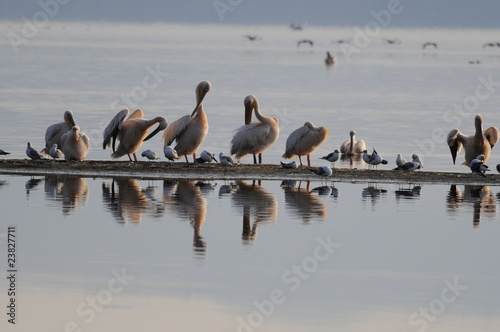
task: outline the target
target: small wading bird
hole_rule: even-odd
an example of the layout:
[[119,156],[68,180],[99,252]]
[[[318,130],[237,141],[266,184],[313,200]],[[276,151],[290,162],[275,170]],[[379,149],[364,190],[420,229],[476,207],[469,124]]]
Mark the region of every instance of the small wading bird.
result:
[[65,158],[65,157],[62,151],[58,148],[58,144],[54,143],[50,149],[49,151],[49,155],[53,158],[56,159],[61,158]]
[[188,162],[188,155],[192,154],[193,158],[193,162],[195,162],[197,149],[201,145],[207,134],[209,129],[207,117],[202,105],[205,95],[211,90],[211,84],[207,81],[202,81],[197,86],[195,90],[196,98],[196,105],[192,113],[184,116],[173,122],[168,126],[163,135],[164,143],[164,148],[176,141],[175,150],[180,157],[184,156],[187,164]]
[[1,149],[0,150],[0,155],[9,155],[10,153],[11,152],[7,152]]
[[334,152],[331,153],[326,156],[320,158],[328,161],[332,163],[333,165],[340,157],[340,151],[337,149],[335,149]]
[[225,156],[221,151],[219,155],[220,164],[224,166],[234,166],[238,164],[230,157],[232,156]]
[[156,160],[160,159],[158,153],[154,151],[148,149],[148,150],[143,151],[141,154],[142,157],[145,157],[149,160]]
[[314,151],[325,141],[328,136],[328,129],[325,127],[316,127],[313,123],[308,121],[301,127],[292,132],[287,139],[285,152],[282,157],[288,159],[292,158],[296,156],[299,158],[300,165],[303,166],[301,159],[302,156],[306,155],[308,166],[311,166],[310,158],[310,154]]
[[164,149],[164,154],[167,159],[171,161],[177,160],[180,159],[180,158],[175,150],[170,146],[166,146]]
[[487,162],[491,154],[491,150],[498,141],[499,137],[499,130],[495,127],[489,127],[483,133],[482,124],[482,117],[479,113],[475,118],[474,122],[475,126],[475,134],[470,136],[462,134],[457,128],[450,131],[447,138],[447,142],[452,156],[453,162],[455,164],[457,155],[463,146],[465,152],[465,165],[470,165],[471,161],[479,155],[484,155],[484,162]]
[[321,166],[316,169],[310,169],[310,171],[317,175],[325,177],[331,176],[333,172],[331,168],[327,166]]
[[355,138],[357,134],[355,130],[351,130],[349,134],[350,135],[350,139],[343,142],[341,146],[340,147],[340,152],[348,156],[359,155],[363,154],[364,150],[366,150],[366,145],[364,141],[362,140],[358,141],[357,142]]
[[41,155],[40,155],[38,151],[33,148],[30,142],[27,143],[26,155],[30,158],[34,160],[37,159],[43,159]]
[[335,60],[333,56],[327,51],[326,57],[324,61],[327,66],[331,66],[335,64]]
[[[137,162],[137,157],[136,153],[145,141],[149,140],[159,132],[167,127],[167,121],[164,117],[158,116],[150,120],[144,119],[144,114],[142,110],[138,109],[128,116],[130,112],[127,108],[121,111],[113,118],[104,131],[103,149],[108,148],[111,144],[113,152],[111,156],[114,159],[127,155],[132,162],[131,154]],[[158,122],[158,127],[148,135],[148,130]],[[120,141],[118,147],[115,149],[116,138]]]
[[214,154],[211,153],[205,150],[200,154],[200,157],[195,159],[196,163],[210,163],[213,161],[218,162],[214,155]]
[[88,152],[90,145],[90,140],[88,136],[83,132],[81,132],[79,126],[74,126],[73,128],[61,137],[61,149],[65,157],[65,161],[84,161]]
[[417,169],[423,168],[423,166],[420,158],[417,154],[413,154],[412,156],[412,160],[411,162],[407,162],[403,159],[401,159],[405,162],[401,164],[396,163],[399,165],[393,170],[396,170],[407,171],[407,172],[416,170]]
[[471,161],[471,162],[469,166],[472,172],[472,173],[477,174],[484,176],[486,171],[490,171],[489,167],[485,164],[484,163],[485,156],[484,155],[480,155]]
[[60,147],[62,146],[61,141],[62,136],[72,129],[76,124],[73,117],[73,112],[69,110],[64,112],[63,119],[65,121],[54,124],[50,126],[46,129],[45,138],[45,148],[40,151],[41,155],[49,156],[49,151],[54,144],[56,144]]
[[[245,125],[237,129],[231,141],[230,154],[235,155],[237,159],[239,159],[248,154],[253,154],[254,164],[257,164],[257,160],[256,156],[258,153],[258,163],[262,164],[262,153],[276,141],[279,135],[279,126],[278,119],[265,116],[261,114],[260,109],[259,102],[256,96],[250,95],[244,99],[245,113]],[[251,122],[253,110],[258,121],[259,122]]]

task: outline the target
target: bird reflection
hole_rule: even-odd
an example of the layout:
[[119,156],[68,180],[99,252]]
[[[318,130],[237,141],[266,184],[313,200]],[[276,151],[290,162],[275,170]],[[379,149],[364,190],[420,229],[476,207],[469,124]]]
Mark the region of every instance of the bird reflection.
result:
[[[116,219],[121,223],[127,223],[129,220],[135,223],[140,223],[142,220],[142,214],[146,212],[148,208],[148,200],[145,193],[136,179],[126,178],[117,178],[112,180],[111,184],[104,182],[102,183],[103,201],[104,205],[109,209],[115,219]],[[119,188],[117,193],[115,187]]]
[[372,184],[368,183],[368,187],[362,189],[362,202],[367,202],[369,198],[372,204],[373,208],[379,200],[387,195],[387,190],[382,188],[378,188],[377,184]]
[[0,180],[0,188],[1,188],[3,187],[1,186],[8,185],[8,182],[5,180]]
[[422,186],[418,185],[408,184],[408,188],[402,187],[395,191],[396,200],[398,201],[401,199],[416,199],[420,198],[421,191],[421,187]]
[[351,155],[343,154],[340,158],[341,162],[344,164],[349,164],[350,168],[358,168],[363,167],[363,166],[365,163],[362,158],[362,155]]
[[302,181],[299,181],[298,186],[296,181],[283,181],[281,185],[284,191],[284,196],[286,207],[292,211],[291,214],[296,217],[301,219],[305,223],[309,223],[315,218],[323,220],[326,215],[325,205],[318,196],[311,194],[315,191],[319,195],[326,195],[328,196],[332,194],[332,187],[326,186],[317,187],[312,190],[310,188],[310,181],[306,181],[305,188],[302,188]]
[[44,190],[46,199],[49,200],[62,203],[62,209],[63,215],[70,215],[80,205],[86,203],[89,190],[87,182],[85,178],[79,177],[55,175],[49,175],[45,177]]
[[25,186],[26,191],[26,195],[29,197],[31,190],[35,189],[43,180],[42,178],[37,179],[32,176],[26,183]]
[[456,185],[451,185],[450,189],[447,195],[447,209],[450,214],[453,214],[465,206],[467,208],[472,205],[473,215],[473,227],[479,227],[481,219],[481,214],[482,214],[491,219],[495,219],[497,214],[498,198],[491,193],[489,186],[483,186],[465,185],[462,192]]
[[[242,180],[236,180],[236,188],[231,196],[232,200],[232,204],[236,207],[243,207],[243,224],[242,239],[244,244],[251,244],[255,239],[258,224],[264,222],[274,222],[277,218],[277,214],[278,206],[276,198],[262,187],[261,181],[254,181],[250,184]],[[252,217],[254,221],[252,226],[251,222]]]
[[194,230],[193,243],[193,247],[195,254],[202,256],[206,255],[206,244],[201,235],[201,229],[206,217],[207,207],[207,203],[206,199],[202,194],[202,187],[204,191],[208,187],[214,187],[211,185],[206,183],[191,181],[177,181],[164,180],[163,201],[166,206],[171,208],[182,218],[188,218]]

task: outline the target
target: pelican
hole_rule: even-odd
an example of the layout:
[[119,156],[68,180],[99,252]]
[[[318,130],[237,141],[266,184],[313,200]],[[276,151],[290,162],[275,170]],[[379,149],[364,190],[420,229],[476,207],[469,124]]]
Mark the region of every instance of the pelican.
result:
[[196,95],[196,107],[190,115],[186,115],[182,117],[170,124],[165,131],[163,136],[164,142],[164,147],[169,146],[175,140],[177,144],[174,148],[179,156],[184,156],[187,164],[188,160],[187,155],[192,154],[193,156],[193,162],[195,162],[196,156],[196,151],[206,137],[209,128],[206,113],[204,112],[202,103],[205,96],[211,89],[211,84],[207,81],[202,81],[197,86],[195,91]]
[[475,134],[471,136],[463,135],[457,128],[450,131],[447,138],[447,142],[452,156],[453,162],[455,164],[457,154],[459,153],[462,147],[465,149],[465,164],[469,166],[471,161],[481,154],[485,157],[484,163],[485,161],[486,163],[490,156],[491,150],[498,141],[499,137],[499,130],[495,127],[489,127],[483,133],[482,126],[482,116],[479,114],[475,116],[474,124],[475,122]]
[[10,153],[11,152],[7,152],[1,149],[0,150],[0,155],[9,155]]
[[406,159],[405,159],[400,155],[402,154],[397,154],[396,163],[397,166],[400,166],[406,163],[407,162]]
[[53,158],[56,159],[61,158],[65,158],[65,157],[62,151],[58,148],[58,144],[56,143],[54,143],[50,149],[49,151],[49,155]]
[[32,147],[30,142],[28,142],[27,145],[26,153],[28,157],[34,160],[37,159],[43,159],[39,152]]
[[181,159],[180,158],[175,150],[170,146],[166,146],[164,149],[164,153],[165,157],[171,161],[173,161],[179,159]]
[[332,175],[333,172],[331,168],[327,166],[321,166],[316,169],[311,169],[309,170],[317,175],[327,177],[331,175]]
[[366,145],[364,141],[362,140],[358,141],[357,142],[355,138],[357,134],[355,130],[351,130],[349,134],[350,136],[350,140],[348,140],[344,141],[340,147],[340,152],[343,154],[350,156],[363,154],[364,150],[366,150]]
[[287,139],[285,152],[282,157],[288,159],[298,156],[301,167],[302,165],[301,156],[306,155],[307,157],[308,166],[311,166],[310,159],[310,154],[315,150],[325,141],[328,136],[328,129],[324,127],[316,127],[313,123],[308,121],[301,127],[292,132]]
[[221,152],[219,155],[220,164],[224,166],[234,166],[238,164],[230,157],[232,156],[226,156]]
[[61,137],[61,149],[65,157],[65,160],[70,161],[72,160],[77,161],[84,161],[87,154],[90,146],[90,139],[85,133],[81,132],[79,126],[74,126],[73,128]]
[[325,156],[319,159],[323,159],[328,161],[334,164],[335,164],[336,160],[337,162],[340,156],[340,151],[337,149],[335,149],[334,152],[331,153],[326,156]]
[[[277,139],[279,135],[279,128],[278,119],[276,118],[267,117],[261,114],[260,109],[259,102],[256,96],[250,95],[244,99],[245,113],[245,125],[244,125],[237,129],[231,141],[230,155],[235,155],[237,159],[239,159],[248,154],[253,154],[254,164],[257,164],[257,160],[256,156],[258,153],[259,159],[258,163],[262,164],[262,152],[271,146]],[[255,115],[259,122],[251,122],[253,109],[255,111]]]
[[413,154],[412,157],[412,161],[410,162],[405,162],[401,164],[397,164],[399,165],[393,170],[400,170],[410,172],[408,171],[413,171],[417,169],[419,169],[423,167],[420,159],[418,155],[417,154]]
[[142,157],[145,157],[150,160],[156,160],[160,159],[158,153],[154,151],[148,149],[148,150],[143,151],[141,154]]
[[297,161],[293,161],[289,163],[285,163],[281,162],[280,163],[282,167],[283,168],[294,169],[298,168],[298,166],[296,162]]
[[[143,142],[148,140],[167,127],[167,121],[164,117],[158,116],[150,120],[144,119],[144,114],[142,110],[139,109],[135,110],[129,117],[130,110],[125,109],[117,113],[104,130],[103,150],[107,148],[111,145],[113,150],[112,157],[114,159],[120,158],[126,154],[132,162],[131,153],[134,157],[134,160],[137,161],[137,157],[136,153],[141,147]],[[158,126],[154,131],[147,135],[149,129],[156,124],[157,122]],[[119,145],[115,150],[115,144],[117,137],[119,140]]]
[[213,161],[218,162],[214,155],[214,154],[211,153],[205,150],[200,154],[200,157],[195,159],[196,163],[206,163],[204,162],[211,163],[212,160]]
[[61,147],[61,139],[63,135],[73,128],[76,124],[73,117],[73,112],[69,110],[64,112],[63,119],[64,121],[52,125],[47,128],[45,135],[45,148],[39,152],[43,155],[50,155],[49,153],[50,149],[54,144],[58,144],[59,147]]
[[329,66],[331,66],[335,64],[335,60],[333,56],[327,51],[327,54],[325,60],[324,60],[326,65]]
[[472,173],[477,174],[484,176],[485,176],[485,172],[490,170],[488,166],[484,163],[485,156],[481,154],[471,161],[470,165],[469,166],[472,172]]

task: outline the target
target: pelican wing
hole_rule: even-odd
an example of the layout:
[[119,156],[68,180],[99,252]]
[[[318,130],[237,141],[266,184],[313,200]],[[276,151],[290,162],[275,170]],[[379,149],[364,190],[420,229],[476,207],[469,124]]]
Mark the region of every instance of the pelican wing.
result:
[[108,148],[111,144],[111,138],[113,141],[113,152],[115,152],[115,141],[122,126],[125,120],[130,112],[127,108],[117,113],[117,114],[111,121],[105,129],[104,134],[103,149]]
[[168,146],[171,145],[174,140],[175,140],[185,131],[189,124],[191,120],[192,119],[190,115],[186,115],[171,123],[165,130],[163,136],[164,142],[164,146]]
[[231,142],[230,154],[232,155],[236,154],[238,159],[245,155],[249,153],[253,153],[257,151],[261,151],[269,145],[266,139],[269,135],[271,128],[268,124],[256,123],[250,123],[242,126],[236,130]]
[[450,149],[451,155],[452,155],[453,163],[455,164],[457,154],[459,153],[462,147],[463,143],[463,136],[458,129],[454,129],[449,132],[447,139],[447,143]]
[[495,127],[488,127],[484,132],[484,134],[490,144],[491,147],[493,148],[496,143],[498,142],[500,134],[499,131],[499,129]]

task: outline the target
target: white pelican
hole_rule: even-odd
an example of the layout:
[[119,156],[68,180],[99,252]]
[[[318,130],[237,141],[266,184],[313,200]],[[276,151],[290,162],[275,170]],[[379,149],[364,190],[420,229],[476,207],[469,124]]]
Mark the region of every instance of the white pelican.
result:
[[189,154],[193,154],[193,162],[195,162],[197,149],[201,145],[207,134],[209,127],[207,117],[202,104],[204,98],[211,88],[211,84],[207,81],[202,81],[197,86],[195,91],[196,95],[196,107],[190,115],[186,115],[173,122],[168,126],[163,135],[164,143],[164,147],[171,145],[173,141],[176,141],[175,149],[179,157],[180,156],[184,156],[187,164]]
[[334,152],[331,153],[326,156],[325,156],[319,159],[323,159],[328,161],[334,164],[335,164],[336,160],[337,162],[340,156],[340,151],[337,149],[335,149]]
[[472,172],[472,173],[477,174],[484,176],[486,171],[490,171],[489,167],[485,164],[484,163],[485,156],[484,155],[480,155],[476,157],[476,158],[472,160],[469,166]]
[[143,151],[141,154],[142,157],[145,157],[150,160],[156,160],[160,159],[158,153],[154,151],[148,149],[148,150]]
[[81,132],[79,126],[74,126],[73,128],[61,137],[61,149],[65,157],[65,160],[70,161],[72,160],[77,161],[81,161],[85,160],[87,154],[90,146],[90,139],[85,133]]
[[327,166],[321,166],[316,169],[311,169],[309,170],[318,175],[326,177],[331,176],[333,172],[331,168]]
[[[131,153],[134,157],[134,160],[137,161],[137,157],[136,153],[141,147],[143,142],[148,140],[167,127],[167,121],[164,117],[158,116],[150,120],[144,119],[144,114],[142,110],[138,109],[128,116],[130,112],[127,108],[121,111],[113,118],[104,131],[103,149],[105,149],[111,145],[113,150],[112,157],[114,159],[122,157],[126,154],[132,162]],[[148,135],[148,131],[154,124],[158,123],[158,127]],[[115,144],[117,137],[119,140],[119,145],[115,150]]]
[[40,151],[43,155],[49,155],[49,151],[53,144],[58,144],[59,147],[61,147],[61,140],[62,136],[72,129],[76,124],[74,120],[72,111],[68,110],[64,112],[63,117],[64,121],[52,125],[47,128],[45,135],[45,148]]
[[419,169],[423,167],[420,159],[418,155],[417,154],[413,154],[412,157],[412,161],[410,162],[405,162],[401,164],[397,164],[399,165],[393,170],[400,170],[410,172],[408,171],[413,171]]
[[495,127],[490,127],[483,132],[482,127],[482,116],[479,114],[475,116],[474,124],[475,122],[475,134],[471,136],[463,135],[457,128],[450,131],[447,138],[447,142],[452,156],[453,162],[455,164],[457,154],[459,153],[462,147],[465,149],[465,165],[470,165],[471,161],[481,154],[485,156],[485,163],[489,159],[492,147],[498,142],[499,136],[499,130]]
[[301,127],[292,132],[287,139],[286,144],[286,149],[283,158],[289,159],[295,156],[299,156],[300,165],[302,166],[301,156],[306,155],[307,157],[308,166],[311,166],[310,161],[310,154],[315,150],[325,141],[328,136],[328,129],[324,127],[316,127],[313,123],[308,121]]
[[[262,164],[262,153],[276,141],[279,135],[279,128],[278,119],[276,118],[267,117],[261,114],[260,109],[259,102],[256,96],[250,95],[244,99],[245,113],[245,125],[237,129],[231,141],[230,155],[236,155],[237,160],[248,154],[253,154],[254,164],[257,164],[256,154],[260,155],[258,164]],[[251,122],[253,109],[255,111],[255,115],[259,122]]]
[[61,158],[65,158],[65,157],[62,151],[58,148],[58,144],[56,143],[54,143],[50,149],[49,151],[49,155],[53,158],[56,159]]
[[298,168],[298,166],[296,162],[297,161],[293,161],[289,163],[285,163],[281,162],[280,161],[282,168],[294,169]]
[[364,141],[362,140],[358,141],[357,142],[355,138],[357,134],[355,130],[351,130],[349,134],[350,135],[350,139],[343,142],[341,146],[340,147],[340,152],[343,154],[350,156],[363,154],[363,151],[366,150],[366,145]]
[[164,149],[164,153],[165,157],[171,161],[173,161],[179,159],[181,159],[180,158],[175,150],[170,146],[166,146]]
[[407,162],[406,159],[401,156],[401,154],[397,154],[396,163],[397,166],[400,166],[406,163]]
[[204,162],[211,163],[212,160],[213,161],[218,162],[214,155],[214,154],[211,153],[205,150],[200,154],[200,157],[195,159],[195,162],[198,163],[206,163]]
[[0,150],[0,155],[9,155],[10,153],[11,152],[7,152],[1,149]]
[[26,153],[28,157],[34,160],[37,159],[43,159],[39,152],[32,147],[30,142],[28,142],[27,145]]
[[226,166],[234,166],[238,164],[230,157],[232,156],[226,156],[221,152],[219,155],[219,160],[221,165]]
[[324,60],[326,65],[329,66],[331,66],[335,64],[335,60],[333,56],[327,51],[327,54],[325,60]]

